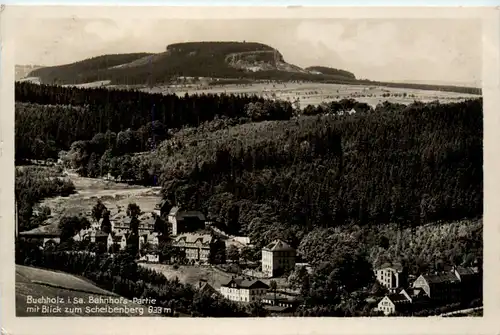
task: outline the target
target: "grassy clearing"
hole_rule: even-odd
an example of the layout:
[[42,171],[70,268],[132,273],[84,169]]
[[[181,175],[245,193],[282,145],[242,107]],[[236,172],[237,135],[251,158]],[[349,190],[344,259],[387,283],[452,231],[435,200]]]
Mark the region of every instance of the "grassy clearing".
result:
[[144,213],[149,215],[153,210],[156,204],[161,200],[160,187],[149,188],[135,185],[131,185],[98,179],[88,178],[81,177],[75,174],[69,173],[68,178],[74,183],[77,193],[67,197],[58,197],[47,199],[40,205],[51,207],[52,216],[47,222],[57,224],[60,218],[66,215],[77,215],[82,214],[90,217],[90,213],[98,198],[102,200],[105,205],[111,212],[111,217],[119,212],[124,213],[129,203],[136,203]]

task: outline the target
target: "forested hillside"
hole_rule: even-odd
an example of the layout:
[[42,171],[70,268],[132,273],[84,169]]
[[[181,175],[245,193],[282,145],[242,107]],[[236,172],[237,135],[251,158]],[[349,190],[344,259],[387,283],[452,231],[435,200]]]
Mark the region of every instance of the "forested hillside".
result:
[[[35,77],[40,77],[43,83],[55,84],[76,83],[103,80],[108,79],[102,76],[102,71],[121,64],[128,63],[141,58],[153,54],[149,53],[132,53],[130,54],[112,54],[99,56],[64,65],[45,67],[40,68],[30,72],[28,76]],[[74,78],[80,78],[76,80],[76,82]]]
[[[154,141],[158,143],[167,137],[167,130],[190,126],[195,126],[218,117],[236,118],[245,116],[245,106],[251,102],[261,102],[265,100],[256,96],[234,95],[196,95],[180,97],[173,95],[151,94],[135,91],[108,90],[103,88],[79,89],[66,87],[39,85],[28,83],[16,83],[16,159],[33,159],[56,158],[59,151],[68,150],[73,142],[81,140],[91,140],[95,135],[107,133],[107,141],[133,141],[137,147],[129,152],[150,150],[152,143],[152,127],[157,129]],[[268,115],[268,120],[287,118],[291,115]]]
[[[447,104],[416,102],[408,106],[386,102],[372,108],[366,104],[346,99],[299,111],[288,102],[265,100],[254,96],[208,95],[177,97],[134,92],[42,86],[16,83],[16,158],[46,158],[58,155],[66,166],[76,169],[81,175],[95,177],[109,175],[126,182],[161,186],[164,197],[170,204],[203,211],[211,221],[229,234],[249,236],[256,247],[254,258],[260,258],[259,249],[276,238],[281,238],[297,248],[303,260],[312,264],[315,271],[300,285],[306,306],[299,312],[305,315],[369,315],[372,311],[363,296],[374,283],[373,266],[388,261],[400,261],[415,274],[442,269],[445,264],[469,265],[482,258],[483,172],[483,124],[482,99]],[[22,226],[29,227],[39,223],[47,214],[32,215],[32,206],[43,197],[74,192],[74,185],[63,180],[52,182],[53,176],[20,170],[16,178],[16,196]],[[168,290],[155,292],[158,296],[174,300],[176,290],[188,290],[190,300],[194,293],[190,289],[144,273],[145,277]],[[207,309],[218,315],[241,315],[240,311],[227,303],[199,296],[197,301],[212,307]],[[144,287],[132,283],[142,275],[127,277],[127,286],[120,286],[124,296],[144,292]],[[89,276],[107,285],[121,283],[121,273],[108,277],[97,271]],[[43,265],[51,259],[41,257],[30,264]],[[179,305],[189,310],[191,303],[184,299]],[[71,271],[81,274],[80,264]],[[344,113],[354,109],[354,114]]]
[[[42,84],[78,84],[108,80],[115,85],[152,85],[170,83],[180,77],[201,77],[230,79],[245,83],[249,80],[304,81],[345,84],[360,84],[417,89],[449,91],[472,94],[481,94],[481,88],[401,83],[388,83],[365,80],[357,80],[354,74],[346,70],[317,66],[304,69],[286,62],[283,56],[279,51],[265,44],[249,42],[191,42],[168,45],[165,52],[153,54],[149,53],[120,54],[116,55],[105,55],[69,64],[38,69],[30,73],[29,77],[40,77]],[[322,74],[314,74],[310,71],[316,71]]]
[[347,78],[354,79],[356,79],[355,75],[352,73],[348,71],[322,66],[311,66],[311,67],[304,68],[309,71],[314,71],[319,72],[322,74],[328,75],[343,76]]
[[394,222],[406,227],[443,220],[448,221],[482,215],[482,106],[481,99],[453,104],[416,104],[364,114],[345,116],[302,117],[296,120],[245,124],[213,132],[205,132],[197,130],[182,132],[162,144],[152,156],[154,164],[161,166],[161,181],[165,195],[172,203],[181,203],[188,207],[203,208],[215,219],[226,222],[228,231],[250,234],[259,246],[279,236],[298,244],[303,235],[314,228],[347,225],[375,225],[385,222]]

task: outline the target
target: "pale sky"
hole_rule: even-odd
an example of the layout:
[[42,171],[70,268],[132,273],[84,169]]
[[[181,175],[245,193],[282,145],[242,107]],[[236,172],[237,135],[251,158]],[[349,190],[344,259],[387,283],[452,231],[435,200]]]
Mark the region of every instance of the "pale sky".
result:
[[481,21],[470,19],[351,19],[276,19],[214,20],[147,19],[137,20],[118,19],[114,20],[74,19],[30,19],[21,20],[16,31],[16,64],[25,65],[33,64],[52,65],[65,64],[108,53],[162,52],[168,44],[192,41],[249,41],[267,44],[279,50],[287,62],[303,67],[317,65],[335,67],[353,72],[357,78],[391,81],[419,81],[459,83],[480,85],[482,68]]

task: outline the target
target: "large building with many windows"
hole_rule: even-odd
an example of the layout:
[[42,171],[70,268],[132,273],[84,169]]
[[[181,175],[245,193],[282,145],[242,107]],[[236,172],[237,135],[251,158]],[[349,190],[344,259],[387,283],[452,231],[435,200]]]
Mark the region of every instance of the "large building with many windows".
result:
[[239,302],[249,303],[257,301],[261,301],[268,291],[270,286],[259,280],[252,280],[241,278],[231,278],[226,282],[222,283],[220,290],[221,294],[227,299],[232,301]]
[[185,252],[185,257],[189,260],[202,263],[208,263],[210,258],[211,253],[221,248],[225,248],[225,244],[214,236],[210,234],[205,234],[185,233],[175,237],[174,240],[173,246]]
[[386,263],[376,269],[375,274],[377,281],[392,292],[395,292],[398,288],[402,288],[407,286],[407,275],[403,268],[400,264],[390,264]]
[[269,277],[271,277],[285,273],[286,271],[293,270],[295,266],[296,254],[296,250],[282,240],[275,240],[262,249],[262,272]]

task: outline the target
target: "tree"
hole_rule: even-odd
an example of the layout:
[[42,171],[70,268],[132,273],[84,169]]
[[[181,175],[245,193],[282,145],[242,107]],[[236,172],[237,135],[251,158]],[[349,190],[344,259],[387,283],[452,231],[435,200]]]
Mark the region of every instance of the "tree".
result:
[[110,221],[110,211],[106,209],[102,214],[101,231],[102,231],[108,234],[111,233],[112,229],[112,225]]
[[239,249],[234,245],[230,245],[227,250],[227,258],[232,261],[234,262],[238,262],[240,257]]
[[255,253],[253,249],[248,246],[244,246],[240,251],[241,257],[242,258],[247,262],[250,261],[255,261]]
[[89,159],[88,163],[86,167],[87,171],[87,175],[92,178],[94,178],[100,175],[98,156],[97,155],[95,152],[92,152]]
[[274,293],[274,299],[276,302],[277,286],[277,282],[275,280],[271,280],[270,283],[270,288]]
[[[91,214],[96,223],[100,221],[101,218],[103,218],[103,214],[107,211],[109,212],[106,207],[102,202],[101,199],[98,199],[95,205],[93,206]],[[108,215],[108,220],[109,218],[109,213]]]
[[140,207],[137,204],[133,203],[129,203],[126,212],[127,216],[131,218],[136,218],[141,214],[142,214]]
[[255,302],[251,302],[247,307],[247,310],[249,314],[253,317],[265,317],[269,315],[269,312],[264,308],[263,304],[259,301],[253,301]]
[[85,217],[77,216],[65,216],[61,218],[59,224],[59,228],[61,232],[61,241],[66,241],[73,238],[77,233],[83,229],[87,229],[90,227],[90,223]]
[[307,270],[304,266],[302,266],[297,268],[289,275],[288,281],[291,287],[295,289],[299,289],[302,290],[306,289],[306,287],[309,281],[309,274]]

